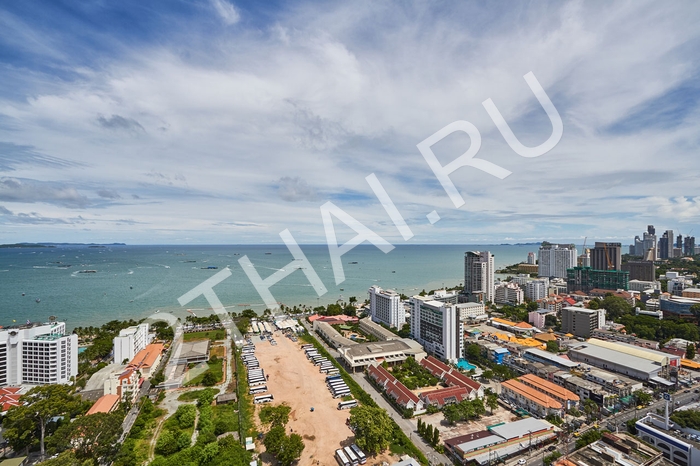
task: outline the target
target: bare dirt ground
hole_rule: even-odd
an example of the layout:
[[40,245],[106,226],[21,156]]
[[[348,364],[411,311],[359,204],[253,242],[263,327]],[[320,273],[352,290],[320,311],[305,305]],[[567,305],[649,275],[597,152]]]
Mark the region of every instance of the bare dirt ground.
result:
[[[488,426],[506,422],[511,422],[518,419],[513,413],[500,406],[494,410],[493,416],[489,408],[487,408],[486,415],[479,420],[467,422],[460,422],[451,427],[444,419],[444,415],[441,413],[420,416],[423,422],[437,427],[440,432],[441,439],[448,439],[462,435],[483,430]],[[417,417],[411,420],[417,427]]]
[[[294,343],[280,332],[276,332],[274,336],[278,346],[273,346],[267,341],[261,341],[257,338],[252,339],[256,346],[255,354],[269,379],[267,385],[269,392],[274,395],[274,405],[286,403],[292,408],[287,429],[302,436],[306,445],[299,462],[300,465],[333,465],[337,464],[334,458],[335,450],[341,447],[347,446],[354,442],[354,437],[346,422],[350,415],[349,410],[337,410],[338,399],[333,399],[325,383],[325,374],[320,374],[318,368],[308,361],[300,347],[301,343]],[[388,459],[384,457],[370,458],[368,464]],[[256,405],[255,420],[259,425],[258,411],[262,405]],[[263,464],[271,464],[267,458],[262,455]],[[259,450],[265,449],[261,444]]]

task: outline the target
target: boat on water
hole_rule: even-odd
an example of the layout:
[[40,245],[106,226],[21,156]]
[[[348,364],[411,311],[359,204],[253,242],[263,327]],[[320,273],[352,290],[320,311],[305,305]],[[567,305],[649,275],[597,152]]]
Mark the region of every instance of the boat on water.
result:
[[82,270],[77,273],[97,273],[97,270]]
[[353,261],[349,262],[349,264],[358,264],[358,262],[356,261]]
[[218,269],[218,266],[209,266],[205,267],[200,268],[202,269],[209,270]]
[[273,253],[269,252],[265,252],[266,255],[270,255]]

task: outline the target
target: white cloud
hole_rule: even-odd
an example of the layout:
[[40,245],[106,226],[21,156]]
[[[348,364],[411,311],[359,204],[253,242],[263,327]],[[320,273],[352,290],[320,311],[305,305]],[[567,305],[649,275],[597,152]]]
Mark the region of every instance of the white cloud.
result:
[[235,6],[226,0],[211,0],[212,5],[219,16],[223,22],[227,25],[232,25],[238,23],[240,20],[240,15]]
[[[641,126],[630,131],[610,131],[610,126],[687,81],[700,70],[700,56],[688,46],[700,42],[700,9],[677,3],[656,11],[641,1],[600,7],[581,3],[554,4],[499,12],[477,5],[419,6],[370,4],[336,5],[301,4],[277,14],[268,26],[231,28],[208,36],[196,28],[169,31],[168,40],[149,46],[130,46],[85,72],[81,63],[79,80],[30,79],[25,99],[0,98],[0,148],[31,147],[32,152],[63,163],[17,163],[24,153],[0,154],[14,177],[73,187],[54,207],[82,207],[95,213],[84,193],[97,193],[105,219],[133,219],[122,228],[105,221],[91,228],[139,238],[135,242],[161,242],[175,231],[214,242],[230,241],[229,232],[235,225],[236,241],[279,241],[278,232],[288,227],[300,241],[324,240],[318,206],[329,199],[375,230],[393,239],[400,237],[363,178],[374,172],[414,231],[416,242],[464,242],[494,238],[544,238],[560,234],[632,236],[649,223],[697,222],[697,128],[700,121],[697,104],[671,128]],[[458,118],[474,123],[482,135],[481,157],[514,172],[503,181],[467,166],[450,175],[468,203],[456,211],[416,148],[416,144]],[[538,145],[549,136],[550,124],[521,76],[532,70],[562,115],[565,133],[558,147],[542,157],[527,160],[511,152],[480,103],[490,97],[525,145]],[[468,138],[454,135],[434,147],[443,164],[467,150]],[[226,25],[241,20],[235,7],[223,0],[211,2]],[[8,209],[18,212],[13,203],[48,202],[25,188],[23,198],[0,198]],[[435,208],[443,219],[433,227],[424,216]],[[41,211],[37,216],[69,218],[69,212]]]

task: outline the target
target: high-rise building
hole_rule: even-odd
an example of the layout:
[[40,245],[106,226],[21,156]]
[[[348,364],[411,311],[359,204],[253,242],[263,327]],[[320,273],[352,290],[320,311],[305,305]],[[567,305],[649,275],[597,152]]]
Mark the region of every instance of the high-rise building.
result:
[[621,243],[597,242],[596,241],[595,246],[591,252],[591,268],[595,270],[621,270],[621,251],[622,247]]
[[682,249],[683,247],[683,238],[682,234],[678,234],[676,238],[676,242],[675,247],[678,248]]
[[400,299],[400,295],[392,290],[384,290],[376,285],[369,288],[370,313],[372,321],[379,323],[383,323],[387,326],[400,329],[405,323],[405,311]]
[[458,305],[444,303],[428,299],[427,297],[415,296],[411,299],[412,310],[411,315],[411,336],[424,347],[426,351],[449,363],[456,363],[463,354],[464,346],[463,324],[460,319],[460,312]]
[[570,333],[578,337],[589,338],[594,330],[602,328],[605,324],[605,317],[606,311],[602,309],[595,310],[575,307],[564,307],[561,312],[562,320],[561,330],[566,333]]
[[577,250],[573,244],[555,244],[543,242],[538,252],[538,275],[541,277],[550,277],[565,278],[567,269],[575,266],[577,258]]
[[536,257],[534,253],[535,252],[528,252],[527,263],[531,265],[532,265],[536,264]]
[[148,342],[149,323],[143,323],[136,326],[129,327],[120,331],[119,335],[113,339],[113,347],[114,363],[121,364],[132,360],[137,353],[146,347]]
[[662,236],[659,240],[658,246],[659,252],[658,257],[661,259],[666,259],[673,258],[673,230],[666,230]]
[[[645,260],[656,260],[656,251],[657,245],[656,240],[655,229],[653,225],[648,225],[647,231],[643,233],[642,240],[636,235],[632,245],[630,245],[630,254],[632,255],[641,257]],[[649,251],[653,251],[650,258]]]
[[695,237],[687,236],[684,241],[683,254],[685,256],[691,256],[695,254]]
[[650,235],[655,235],[655,229],[653,225],[648,225],[647,229],[647,233]]
[[474,302],[481,302],[485,303],[494,301],[494,274],[495,270],[494,257],[489,251],[470,251],[465,253],[465,270],[464,293],[469,301]]
[[656,278],[655,272],[656,268],[653,261],[629,261],[622,265],[622,271],[629,271],[629,280],[654,281]]
[[23,326],[7,328],[0,330],[0,387],[4,386],[56,384],[71,384],[71,378],[78,374],[78,346],[77,335],[73,334],[66,335],[66,327],[64,322],[52,322],[45,324],[28,324]]
[[593,289],[618,290],[623,290],[627,291],[629,288],[629,272],[625,271],[607,270],[598,270],[587,267],[575,267],[567,271],[567,291],[570,293],[576,291],[582,291],[586,293]]

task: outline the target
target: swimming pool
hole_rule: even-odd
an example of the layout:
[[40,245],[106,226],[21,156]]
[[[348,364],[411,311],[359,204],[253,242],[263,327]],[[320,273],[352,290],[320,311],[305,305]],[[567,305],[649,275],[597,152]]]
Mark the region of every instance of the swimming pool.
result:
[[459,359],[457,366],[460,369],[468,371],[474,369],[476,369],[476,366],[469,363],[467,360],[463,359]]

